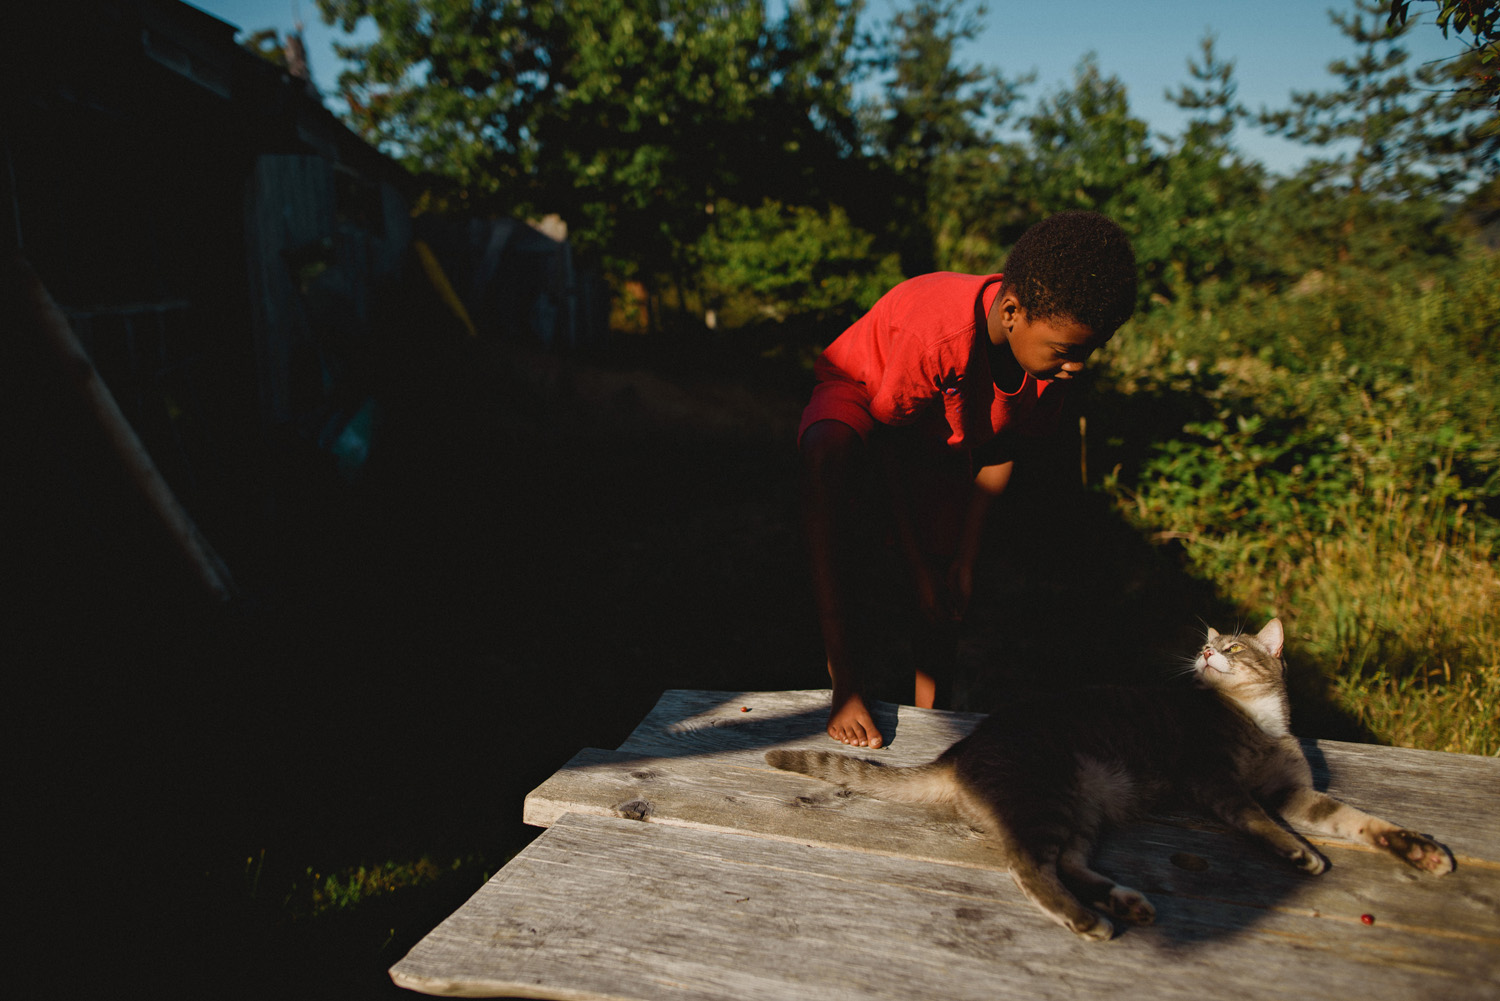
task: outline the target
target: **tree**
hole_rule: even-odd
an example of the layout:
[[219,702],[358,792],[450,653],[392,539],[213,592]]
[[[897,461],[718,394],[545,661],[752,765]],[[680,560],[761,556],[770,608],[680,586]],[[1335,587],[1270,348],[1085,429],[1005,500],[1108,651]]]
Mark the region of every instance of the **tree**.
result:
[[1370,0],[1355,0],[1353,15],[1330,11],[1330,18],[1356,47],[1355,58],[1331,61],[1329,70],[1340,82],[1333,91],[1293,93],[1291,109],[1260,113],[1259,120],[1272,133],[1331,150],[1333,155],[1312,159],[1298,175],[1279,187],[1275,199],[1285,231],[1292,236],[1306,267],[1357,259],[1379,267],[1414,253],[1442,253],[1445,238],[1437,226],[1444,212],[1442,200],[1495,169],[1495,147],[1478,136],[1478,125],[1469,102],[1444,84],[1448,70],[1430,65],[1407,70],[1408,54],[1399,42],[1412,25],[1383,22],[1384,5]]
[[1036,111],[1024,119],[1033,150],[1033,195],[1042,214],[1074,209],[1101,211],[1125,225],[1136,211],[1139,182],[1155,159],[1147,123],[1131,114],[1126,87],[1118,78],[1101,73],[1095,55],[1089,54],[1076,66],[1072,88],[1059,90],[1040,101]]
[[1036,111],[1022,119],[1029,135],[1030,156],[1011,172],[1015,193],[1024,197],[1031,221],[1053,213],[1070,210],[1095,210],[1114,218],[1133,238],[1142,279],[1142,296],[1159,289],[1170,260],[1168,243],[1151,244],[1150,237],[1162,231],[1164,209],[1159,189],[1160,157],[1153,148],[1147,122],[1131,114],[1126,86],[1116,77],[1102,73],[1092,52],[1076,66],[1072,86],[1060,89],[1038,101]]
[[1160,165],[1153,191],[1161,203],[1155,230],[1141,235],[1143,257],[1168,261],[1161,275],[1162,291],[1176,298],[1189,293],[1226,295],[1260,275],[1255,255],[1251,252],[1261,225],[1265,176],[1264,168],[1241,157],[1231,142],[1237,124],[1249,114],[1238,101],[1233,62],[1219,58],[1212,33],[1200,41],[1200,60],[1187,60],[1191,81],[1166,94],[1168,101],[1193,113],[1181,135],[1172,142]]
[[967,0],[918,0],[896,13],[887,27],[888,38],[881,48],[885,59],[877,65],[885,72],[884,101],[869,129],[890,177],[891,193],[885,208],[894,224],[903,268],[910,275],[935,268],[935,235],[941,227],[943,204],[950,190],[935,191],[940,180],[951,176],[948,161],[964,160],[995,145],[994,127],[1004,121],[1023,81],[1008,81],[996,71],[954,62],[958,44],[976,39],[982,30],[984,6],[967,7]]
[[264,60],[283,70],[287,69],[287,57],[278,30],[274,28],[258,30],[251,34],[241,42],[242,47]]
[[1177,107],[1194,112],[1179,144],[1179,151],[1190,156],[1200,154],[1218,160],[1231,155],[1230,138],[1238,123],[1249,115],[1236,98],[1238,86],[1234,78],[1234,61],[1221,61],[1216,51],[1216,37],[1209,31],[1200,41],[1201,61],[1188,60],[1188,67],[1193,83],[1180,86],[1175,92],[1167,91],[1166,98]]
[[[1461,37],[1466,34],[1472,37],[1468,53],[1451,67],[1455,78],[1467,81],[1467,87],[1479,103],[1489,104],[1493,111],[1500,112],[1500,27],[1500,4],[1489,0],[1428,0],[1437,10],[1435,21],[1445,37],[1450,37],[1450,31]],[[1391,0],[1387,22],[1389,26],[1406,25],[1409,16],[1410,0]],[[1493,136],[1500,131],[1500,115],[1491,118],[1485,127],[1485,135]]]
[[1005,251],[1029,225],[1050,214],[1070,210],[1093,210],[1112,216],[1133,236],[1143,276],[1143,294],[1161,290],[1174,248],[1162,195],[1163,159],[1152,145],[1148,124],[1131,114],[1126,88],[1117,77],[1102,73],[1092,53],[1077,64],[1072,85],[1040,98],[1034,112],[1019,119],[1027,134],[1026,142],[996,142],[953,149],[936,161],[931,177],[943,196],[933,209],[942,266],[964,270],[993,270],[1001,265]]
[[1327,69],[1341,81],[1337,88],[1326,92],[1293,92],[1291,109],[1261,113],[1260,122],[1271,133],[1316,146],[1340,149],[1333,157],[1313,161],[1308,169],[1324,185],[1340,186],[1352,193],[1406,198],[1448,194],[1471,178],[1485,156],[1483,144],[1477,141],[1471,108],[1443,85],[1443,71],[1434,65],[1407,70],[1409,55],[1399,42],[1412,26],[1379,22],[1385,7],[1375,0],[1355,0],[1353,15],[1330,11],[1330,18],[1357,48],[1356,58],[1331,61]]
[[814,170],[849,154],[846,73],[857,59],[856,23],[862,0],[795,0],[773,24],[760,0],[602,0],[589,4],[511,0],[319,0],[324,17],[349,29],[363,17],[373,18],[379,34],[373,42],[340,51],[357,65],[340,79],[356,129],[432,181],[438,203],[480,213],[561,214],[581,249],[601,252],[619,277],[685,276],[687,265],[680,252],[703,232],[707,205],[725,195],[747,202],[785,194],[774,187],[808,182],[810,173],[837,181],[836,171]]
[[849,323],[857,312],[869,308],[880,295],[903,278],[895,255],[875,251],[873,236],[852,226],[843,210],[835,205],[825,213],[803,206],[787,206],[766,199],[757,209],[722,201],[715,208],[713,226],[704,236],[697,247],[707,304],[732,324],[770,320],[778,323],[798,317],[835,326]]

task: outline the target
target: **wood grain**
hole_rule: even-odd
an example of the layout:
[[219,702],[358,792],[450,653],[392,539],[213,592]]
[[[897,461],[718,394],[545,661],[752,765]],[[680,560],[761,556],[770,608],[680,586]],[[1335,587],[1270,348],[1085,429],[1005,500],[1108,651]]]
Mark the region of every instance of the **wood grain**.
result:
[[[1332,867],[1312,878],[1199,817],[1166,814],[1110,835],[1098,850],[1097,868],[1149,895],[1159,920],[1102,945],[1077,940],[1024,899],[982,840],[950,812],[872,800],[763,763],[770,747],[837,748],[825,736],[827,692],[671,692],[616,751],[585,749],[526,799],[525,819],[550,828],[390,971],[396,984],[433,994],[574,999],[941,998],[1072,998],[1097,992],[1125,998],[1236,998],[1494,999],[1500,991],[1500,759],[1317,741],[1304,741],[1320,787],[1357,806],[1436,836],[1454,851],[1459,869],[1445,878],[1427,877],[1368,847],[1319,839]],[[895,765],[928,761],[977,724],[978,716],[878,705],[889,744],[879,751],[845,750]]]
[[[1240,869],[1164,872],[1180,889],[1159,898],[1161,921],[1105,944],[1083,942],[1052,923],[1026,900],[1003,873],[603,817],[569,815],[548,830],[391,970],[396,984],[431,994],[579,999],[821,999],[1002,998],[1233,999],[1361,997],[1367,1001],[1464,1001],[1491,998],[1500,979],[1500,938],[1468,942],[1427,929],[1399,909],[1385,910],[1370,927],[1358,920],[1366,899],[1314,906],[1296,892],[1278,901],[1226,899],[1218,895],[1248,874]],[[1371,855],[1334,862],[1367,879]],[[1297,874],[1278,874],[1274,882],[1297,883]],[[1133,857],[1139,845],[1123,843],[1118,849]]]
[[[811,840],[857,848],[864,835],[847,831],[830,841],[811,836],[826,829],[819,816],[832,811],[862,820],[893,817],[948,837],[957,829],[938,814],[919,808],[838,797],[834,788],[816,780],[779,773],[764,764],[763,753],[773,747],[832,749],[898,766],[928,762],[977,725],[982,716],[876,703],[892,741],[883,749],[842,748],[825,737],[828,692],[714,692],[670,690],[616,752],[588,748],[526,798],[525,822],[545,827],[567,810],[762,834],[806,828]],[[1438,838],[1463,862],[1500,864],[1500,759],[1331,741],[1303,740],[1318,787],[1354,806]],[[647,818],[619,806],[650,803]],[[951,853],[940,851],[931,858],[957,861]],[[790,804],[796,813],[778,808]]]

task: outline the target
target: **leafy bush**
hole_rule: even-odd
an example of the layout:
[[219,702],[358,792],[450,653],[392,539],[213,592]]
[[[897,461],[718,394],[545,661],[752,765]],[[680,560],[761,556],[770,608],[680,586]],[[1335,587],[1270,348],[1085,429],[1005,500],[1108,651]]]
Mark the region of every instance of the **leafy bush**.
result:
[[[1496,330],[1500,307],[1500,259],[1477,251],[1442,275],[1375,276],[1352,271],[1308,281],[1287,295],[1246,294],[1228,308],[1193,312],[1181,305],[1149,312],[1107,351],[1105,413],[1093,423],[1111,429],[1114,471],[1104,485],[1130,520],[1158,539],[1180,541],[1189,567],[1258,616],[1275,612],[1290,620],[1300,635],[1298,646],[1324,672],[1337,699],[1386,738],[1488,753],[1500,751],[1495,709],[1500,680],[1499,576],[1494,555],[1500,543],[1500,359]],[[1153,399],[1163,424],[1136,443],[1127,422],[1130,399]],[[1477,704],[1487,713],[1476,726],[1464,721]]]
[[882,293],[903,279],[896,254],[876,254],[873,236],[852,226],[844,210],[834,205],[824,212],[805,206],[786,206],[768,199],[756,208],[720,201],[714,206],[714,222],[697,246],[705,303],[718,311],[729,327],[765,320],[783,321],[791,317],[815,317],[830,313],[843,314],[852,305],[867,310]]

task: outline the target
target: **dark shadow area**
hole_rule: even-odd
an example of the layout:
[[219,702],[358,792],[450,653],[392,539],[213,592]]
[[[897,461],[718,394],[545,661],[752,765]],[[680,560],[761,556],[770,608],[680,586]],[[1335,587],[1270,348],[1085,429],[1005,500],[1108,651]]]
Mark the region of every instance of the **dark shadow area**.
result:
[[[5,373],[11,560],[20,593],[7,607],[7,655],[18,690],[10,701],[21,809],[27,927],[20,978],[44,998],[123,982],[160,996],[397,997],[384,970],[536,834],[519,823],[522,797],[583,747],[617,748],[667,687],[737,691],[821,688],[827,681],[800,540],[793,431],[808,386],[801,370],[751,354],[735,370],[720,351],[696,373],[687,346],[664,374],[628,342],[593,360],[499,349],[445,329],[426,305],[389,306],[390,340],[373,348],[367,385],[382,404],[381,433],[357,479],[338,476],[327,455],[307,447],[277,454],[278,506],[253,522],[241,511],[194,510],[242,587],[243,597],[225,608],[199,597],[111,470],[109,458],[36,374],[42,362],[13,341]],[[1155,678],[1195,650],[1202,622],[1233,625],[1234,604],[1181,572],[1169,552],[1141,540],[1079,481],[1075,450],[1064,434],[1007,497],[971,623],[959,640],[963,707],[981,712],[1012,687]],[[314,913],[313,892],[333,873],[426,857],[439,873],[417,887],[389,889],[352,908]]]

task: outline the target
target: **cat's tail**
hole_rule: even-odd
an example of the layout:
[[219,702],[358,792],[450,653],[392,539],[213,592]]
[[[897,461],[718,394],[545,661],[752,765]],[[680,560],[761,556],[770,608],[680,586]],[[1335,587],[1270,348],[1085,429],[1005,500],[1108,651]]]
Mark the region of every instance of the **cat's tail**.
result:
[[952,765],[944,759],[911,767],[893,766],[834,752],[810,750],[776,749],[765,753],[766,762],[777,769],[805,774],[874,797],[902,802],[935,804],[956,802],[958,793]]

